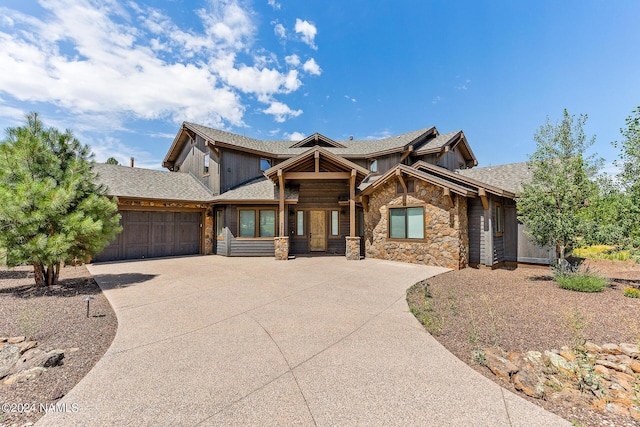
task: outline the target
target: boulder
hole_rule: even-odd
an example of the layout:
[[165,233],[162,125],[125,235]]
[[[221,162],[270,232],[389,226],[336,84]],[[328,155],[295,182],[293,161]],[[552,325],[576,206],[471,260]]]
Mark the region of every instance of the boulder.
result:
[[548,359],[551,364],[560,372],[567,373],[571,372],[575,369],[575,365],[574,365],[563,357],[558,354],[554,353],[550,351],[545,351],[544,354]]
[[617,355],[622,354],[622,350],[620,348],[617,344],[609,343],[601,345],[601,352],[604,353],[608,354]]
[[591,399],[590,396],[580,392],[580,391],[573,389],[566,389],[561,391],[552,393],[545,398],[549,401],[554,402],[566,407],[589,407],[591,403]]
[[517,372],[513,374],[512,379],[515,388],[520,391],[531,397],[540,398],[544,396],[544,381],[538,374],[533,364],[527,363]]
[[635,381],[634,380],[633,376],[620,372],[615,372],[611,374],[611,381],[619,385],[627,391],[633,391],[634,389],[633,385]]
[[620,350],[627,356],[633,358],[639,358],[640,356],[640,352],[638,344],[624,343],[620,343],[619,346]]
[[10,374],[15,363],[19,360],[20,356],[20,348],[15,345],[5,345],[0,351],[0,380]]
[[607,360],[601,359],[595,361],[595,364],[598,365],[603,366],[608,369],[618,371],[622,371],[622,369],[620,365],[616,363]]
[[602,350],[603,349],[599,346],[589,341],[587,341],[584,345],[584,349],[588,352],[594,354],[600,353]]
[[604,377],[609,378],[610,372],[605,366],[601,365],[595,365],[594,368],[594,373],[601,375]]
[[12,373],[16,373],[30,369],[34,367],[43,367],[45,368],[60,365],[64,357],[64,352],[61,350],[53,350],[49,352],[45,352],[37,348],[33,348],[22,355],[13,368]]
[[510,381],[511,375],[518,371],[518,367],[502,356],[500,352],[490,349],[486,350],[485,349],[486,365],[497,377]]
[[16,336],[18,337],[14,337],[8,338],[6,342],[9,344],[15,344],[20,343],[26,340],[26,337],[24,336]]
[[27,351],[37,346],[37,341],[24,341],[16,345],[20,348],[20,353],[23,354]]
[[25,382],[26,381],[31,380],[39,376],[48,369],[41,367],[34,367],[29,369],[10,376],[6,378],[3,382],[4,385],[11,385],[17,383]]
[[634,360],[629,363],[629,365],[630,369],[635,373],[640,373],[640,362],[635,360]]

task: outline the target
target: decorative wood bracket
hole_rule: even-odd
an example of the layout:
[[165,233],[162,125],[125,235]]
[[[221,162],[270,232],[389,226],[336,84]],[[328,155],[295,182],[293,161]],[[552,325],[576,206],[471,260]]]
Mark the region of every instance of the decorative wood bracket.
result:
[[444,196],[447,198],[450,209],[455,207],[454,196],[448,188],[443,188]]
[[489,202],[485,191],[483,188],[479,188],[478,191],[478,195],[480,196],[484,210],[487,211],[489,210]]

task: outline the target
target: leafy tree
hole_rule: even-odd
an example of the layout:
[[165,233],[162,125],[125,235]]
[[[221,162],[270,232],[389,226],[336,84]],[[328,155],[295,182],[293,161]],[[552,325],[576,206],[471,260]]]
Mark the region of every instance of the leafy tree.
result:
[[536,143],[536,151],[529,156],[532,178],[531,182],[523,184],[523,191],[517,202],[518,218],[528,227],[530,235],[538,245],[555,247],[560,258],[564,259],[565,253],[576,241],[581,229],[581,212],[586,206],[585,202],[594,194],[595,186],[590,180],[597,172],[600,162],[592,156],[586,156],[585,152],[595,141],[595,137],[586,140],[583,128],[587,118],[586,114],[575,118],[565,108],[562,121],[553,125],[548,117],[546,124],[538,129],[534,136]]
[[634,205],[632,198],[628,192],[623,191],[610,176],[602,176],[597,179],[596,191],[588,201],[588,206],[579,213],[583,224],[582,235],[585,244],[590,245],[600,244],[624,247],[632,244],[634,240],[640,237],[637,232],[638,206]]
[[84,259],[101,251],[121,229],[116,202],[104,196],[104,189],[95,184],[95,176],[91,170],[92,165],[89,147],[80,143],[69,130],[61,132],[53,128],[45,128],[36,113],[26,115],[26,125],[7,129],[5,141],[0,142],[0,244],[6,251],[6,262],[8,266],[32,264],[34,268],[35,281],[38,286],[57,284],[61,262],[75,258]]
[[113,157],[111,157],[107,159],[105,163],[108,164],[115,165],[119,165],[119,164],[118,160]]
[[621,166],[621,171],[619,175],[622,181],[631,192],[637,205],[640,200],[640,106],[632,111],[632,115],[626,118],[626,128],[619,129],[624,139],[613,143],[615,147],[621,150],[620,155],[622,162],[616,162],[617,165]]

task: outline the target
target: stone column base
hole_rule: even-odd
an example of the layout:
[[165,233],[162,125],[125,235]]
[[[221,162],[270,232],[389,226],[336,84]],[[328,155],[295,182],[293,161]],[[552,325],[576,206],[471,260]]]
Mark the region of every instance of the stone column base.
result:
[[360,245],[361,237],[346,237],[346,256],[347,260],[360,260]]
[[288,260],[289,250],[289,236],[283,237],[274,237],[275,260]]

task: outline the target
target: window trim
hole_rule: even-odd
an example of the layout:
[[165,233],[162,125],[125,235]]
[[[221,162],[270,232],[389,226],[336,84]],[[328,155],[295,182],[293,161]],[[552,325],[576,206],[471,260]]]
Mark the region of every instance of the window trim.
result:
[[504,232],[504,211],[502,203],[494,203],[494,236],[498,237],[503,236]]
[[[412,205],[394,206],[388,206],[387,211],[387,239],[395,241],[423,242],[427,241],[426,236],[427,234],[425,228],[425,204],[410,204]],[[406,237],[408,233],[407,208],[422,208],[422,237],[416,238]],[[391,211],[394,209],[405,209],[405,237],[391,237]]]
[[210,151],[211,150],[207,149],[206,150],[203,154],[203,168],[202,175],[203,177],[211,175],[210,174]]
[[369,162],[368,168],[371,173],[378,173],[379,169],[378,168],[378,159],[370,159]]
[[[263,240],[272,240],[278,236],[278,218],[277,209],[273,208],[237,208],[237,232],[236,239],[240,239]],[[274,236],[268,237],[260,236],[260,211],[269,211],[273,212],[274,216]],[[254,211],[254,233],[253,237],[245,236],[240,237],[240,232],[241,228],[240,217],[242,211]]]
[[[302,237],[306,236],[306,225],[305,210],[296,210],[295,217],[295,234],[293,234],[297,237]],[[302,225],[302,232],[301,234],[299,233],[300,229],[300,225]]]

